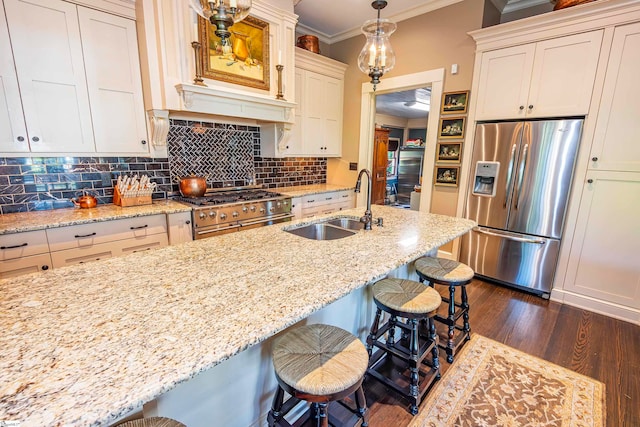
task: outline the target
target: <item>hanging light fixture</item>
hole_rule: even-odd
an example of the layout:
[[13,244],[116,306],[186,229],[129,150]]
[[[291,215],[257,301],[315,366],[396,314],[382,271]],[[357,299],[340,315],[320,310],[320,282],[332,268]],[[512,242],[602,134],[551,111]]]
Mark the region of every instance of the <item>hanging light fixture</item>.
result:
[[223,46],[231,35],[229,28],[234,24],[244,19],[249,13],[252,4],[252,0],[217,0],[213,1],[199,0],[189,0],[191,6],[197,14],[208,20],[216,29],[215,34],[222,39]]
[[359,55],[358,60],[358,65],[361,71],[370,76],[374,91],[383,74],[391,70],[395,64],[395,55],[391,46],[389,39],[391,35],[397,28],[396,24],[387,19],[380,19],[380,10],[387,6],[387,0],[374,0],[370,5],[377,10],[377,19],[366,21],[362,26],[362,31],[366,37],[366,43]]

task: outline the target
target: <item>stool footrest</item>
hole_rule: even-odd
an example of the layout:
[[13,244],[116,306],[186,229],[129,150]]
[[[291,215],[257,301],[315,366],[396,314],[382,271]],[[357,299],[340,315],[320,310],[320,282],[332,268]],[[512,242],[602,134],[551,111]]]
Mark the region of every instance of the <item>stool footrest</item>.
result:
[[403,360],[407,362],[412,364],[419,365],[423,361],[425,357],[429,355],[433,347],[434,343],[430,341],[427,341],[420,346],[418,352],[418,358],[414,361],[411,357],[409,349],[403,346],[397,342],[392,345],[387,345],[389,344],[382,342],[376,341],[372,344],[381,350],[386,351]]

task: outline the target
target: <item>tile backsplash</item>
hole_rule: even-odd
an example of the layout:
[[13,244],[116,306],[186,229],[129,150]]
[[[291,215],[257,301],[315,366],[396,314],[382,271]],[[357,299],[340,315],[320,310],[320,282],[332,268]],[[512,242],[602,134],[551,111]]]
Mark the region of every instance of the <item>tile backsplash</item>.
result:
[[81,195],[85,192],[95,195],[101,204],[112,203],[113,191],[118,175],[148,175],[152,181],[158,183],[158,191],[152,195],[155,199],[169,197],[179,192],[175,178],[192,172],[209,176],[209,186],[214,187],[246,185],[252,182],[273,189],[281,187],[326,183],[327,158],[264,158],[260,156],[260,127],[171,119],[168,141],[168,158],[122,157],[0,157],[0,213],[22,212],[74,207],[70,199]]

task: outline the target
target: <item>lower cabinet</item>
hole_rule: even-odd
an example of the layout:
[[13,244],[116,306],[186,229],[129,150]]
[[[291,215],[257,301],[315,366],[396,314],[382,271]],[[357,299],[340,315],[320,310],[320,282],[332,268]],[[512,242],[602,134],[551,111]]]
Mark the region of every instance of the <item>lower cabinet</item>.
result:
[[292,211],[297,218],[306,218],[323,214],[328,214],[346,209],[354,208],[355,204],[355,200],[353,190],[345,190],[341,191],[329,192],[303,196],[292,200]]
[[169,239],[169,244],[174,245],[194,240],[193,239],[193,233],[191,211],[187,212],[183,212],[167,214],[167,219]]
[[38,230],[27,232],[3,235],[0,236],[0,278],[6,278],[49,269],[52,265],[45,230]]
[[93,261],[166,246],[168,245],[166,214],[163,214],[72,226],[56,228],[46,230],[53,268]]

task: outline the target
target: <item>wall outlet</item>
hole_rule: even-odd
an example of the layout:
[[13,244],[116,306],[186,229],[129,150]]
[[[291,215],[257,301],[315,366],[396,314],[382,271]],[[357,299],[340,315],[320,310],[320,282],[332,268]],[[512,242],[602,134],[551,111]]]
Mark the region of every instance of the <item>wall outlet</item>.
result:
[[349,165],[349,170],[355,171],[358,170],[357,167],[357,162],[350,162]]

